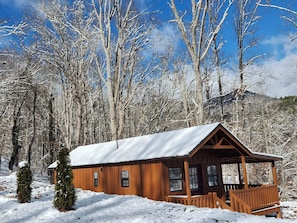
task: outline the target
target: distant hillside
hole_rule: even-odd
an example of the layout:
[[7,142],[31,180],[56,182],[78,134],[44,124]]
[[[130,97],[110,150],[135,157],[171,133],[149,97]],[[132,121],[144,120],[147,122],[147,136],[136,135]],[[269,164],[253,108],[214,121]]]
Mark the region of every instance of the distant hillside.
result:
[[292,114],[296,114],[297,112],[297,96],[289,96],[287,97],[281,98],[279,104],[278,104],[280,109],[283,110],[285,110]]
[[[260,94],[246,90],[241,96],[245,101],[252,101],[261,99],[262,100],[273,100],[275,99],[268,96]],[[234,90],[222,96],[222,99],[223,105],[228,105],[235,101],[236,99],[236,97],[240,97],[237,90]],[[208,105],[211,107],[215,106],[219,106],[221,103],[221,97],[219,96],[212,98],[208,101]]]

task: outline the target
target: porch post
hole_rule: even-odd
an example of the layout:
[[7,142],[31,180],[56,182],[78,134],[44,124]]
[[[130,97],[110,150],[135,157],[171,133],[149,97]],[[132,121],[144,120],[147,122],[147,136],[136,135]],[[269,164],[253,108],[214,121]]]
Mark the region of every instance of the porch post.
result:
[[273,180],[273,184],[276,185],[277,185],[277,175],[275,163],[276,162],[272,161],[272,168]]
[[242,181],[241,176],[240,166],[240,163],[237,163],[238,174],[238,178],[240,186],[242,183],[243,185]]
[[241,156],[242,166],[243,173],[244,183],[244,188],[247,189],[248,189],[248,182],[247,175],[246,164],[246,160],[244,155]]
[[188,204],[190,204],[191,196],[190,182],[189,171],[189,163],[186,159],[184,162],[185,178],[185,183],[187,196]]

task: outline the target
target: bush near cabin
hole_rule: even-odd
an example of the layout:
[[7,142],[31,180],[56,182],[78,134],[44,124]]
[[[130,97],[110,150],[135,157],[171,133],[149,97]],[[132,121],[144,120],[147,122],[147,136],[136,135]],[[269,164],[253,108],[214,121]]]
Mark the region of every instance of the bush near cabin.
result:
[[72,169],[70,163],[69,152],[67,148],[63,147],[62,147],[58,155],[58,163],[56,171],[56,183],[55,187],[54,206],[56,208],[60,211],[65,211],[72,210],[76,200],[77,199],[74,186],[73,183],[73,176]]

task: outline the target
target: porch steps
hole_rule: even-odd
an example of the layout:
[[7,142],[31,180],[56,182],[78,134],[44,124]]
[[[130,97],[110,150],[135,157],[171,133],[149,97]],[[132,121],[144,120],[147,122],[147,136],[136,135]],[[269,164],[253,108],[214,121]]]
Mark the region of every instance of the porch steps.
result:
[[276,213],[278,218],[281,218],[282,216],[279,202],[277,186],[275,185],[266,186],[236,190],[230,190],[230,204],[231,208],[238,212],[250,214],[261,215],[266,215]]
[[282,218],[281,214],[280,205],[276,205],[278,204],[268,207],[256,210],[254,210],[250,213],[252,214],[259,215],[267,215],[273,213],[277,213],[277,217],[280,218]]

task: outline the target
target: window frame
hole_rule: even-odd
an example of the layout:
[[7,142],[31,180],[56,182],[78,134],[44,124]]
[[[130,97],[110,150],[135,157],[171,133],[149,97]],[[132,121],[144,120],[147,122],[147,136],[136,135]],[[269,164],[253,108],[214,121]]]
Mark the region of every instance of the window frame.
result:
[[[208,165],[207,168],[208,185],[210,187],[215,187],[219,186],[218,171],[218,166],[215,164],[211,164],[213,165]],[[215,167],[215,171],[214,172],[210,172],[209,169],[210,168],[212,167]]]
[[120,176],[121,178],[121,187],[130,187],[129,171],[130,170],[121,170]]
[[93,179],[94,187],[98,187],[99,185],[99,181],[98,172],[94,172],[93,175]]
[[[180,167],[170,167],[169,169],[168,167],[169,183],[169,188],[170,192],[175,192],[182,191],[183,189],[183,169]],[[174,174],[174,171],[178,171],[176,172]]]

